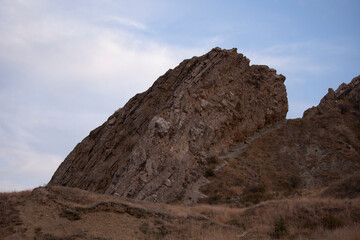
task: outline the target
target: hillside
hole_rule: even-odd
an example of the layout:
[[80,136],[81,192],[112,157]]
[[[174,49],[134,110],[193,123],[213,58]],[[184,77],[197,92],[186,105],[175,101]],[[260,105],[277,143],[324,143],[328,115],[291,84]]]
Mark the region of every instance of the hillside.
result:
[[359,172],[360,166],[360,77],[356,77],[348,84],[343,84],[335,91],[329,88],[329,93],[323,98],[318,106],[305,111],[303,118],[284,121],[276,126],[259,132],[245,143],[241,142],[235,146],[228,152],[213,161],[224,162],[221,168],[216,170],[210,178],[210,183],[202,188],[203,192],[209,196],[208,201],[211,202],[215,199],[222,201],[241,198],[241,202],[250,201],[256,203],[263,200],[286,197],[290,195],[305,195],[309,192],[325,187]]
[[360,199],[335,199],[327,197],[323,198],[315,197],[268,201],[257,205],[244,208],[238,208],[225,205],[197,205],[192,207],[181,205],[177,205],[132,201],[113,196],[94,193],[72,188],[53,186],[20,193],[4,193],[0,194],[1,213],[0,218],[0,239],[72,240],[85,239],[101,240],[132,239],[197,239],[201,240],[244,239],[250,240],[261,239],[321,239],[336,240],[340,239],[357,240],[360,236]]
[[74,240],[79,239],[108,240],[115,239],[329,239],[360,240],[360,76],[356,77],[348,84],[342,83],[337,90],[330,89],[317,106],[305,111],[302,118],[289,120],[285,118],[288,108],[285,85],[285,78],[266,66],[249,65],[249,60],[235,49],[227,50],[215,48],[205,55],[185,60],[177,67],[166,72],[145,92],[134,96],[124,107],[119,109],[102,125],[94,130],[74,148],[57,170],[47,186],[19,193],[0,193],[0,239]]

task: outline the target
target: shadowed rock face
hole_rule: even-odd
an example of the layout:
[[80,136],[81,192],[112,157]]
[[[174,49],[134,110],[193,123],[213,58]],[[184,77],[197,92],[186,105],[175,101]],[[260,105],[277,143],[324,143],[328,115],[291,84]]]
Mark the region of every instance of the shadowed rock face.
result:
[[[343,83],[336,91],[331,88],[317,106],[311,108],[304,112],[303,118],[288,120],[281,125],[271,128],[252,141],[251,137],[247,143],[234,148],[220,157],[228,161],[227,165],[216,172],[216,177],[210,178],[211,182],[203,187],[202,191],[209,197],[226,198],[226,196],[246,196],[246,188],[250,189],[261,185],[269,194],[257,194],[262,198],[257,200],[265,200],[278,197],[277,193],[290,195],[299,190],[321,189],[339,181],[341,182],[327,192],[332,193],[350,179],[355,179],[359,178],[360,162],[360,75],[347,84]],[[340,195],[356,196],[356,187],[349,187],[350,191],[343,189]],[[355,178],[350,177],[357,173]]]
[[288,108],[286,93],[284,82],[285,78],[266,66],[249,65],[249,60],[234,49],[226,50],[215,48],[205,55],[185,60],[176,68],[168,71],[156,81],[150,89],[133,97],[124,107],[119,109],[101,126],[94,130],[80,143],[75,148],[58,168],[49,184],[74,187],[97,192],[117,195],[140,200],[167,202],[182,200],[194,201],[202,195],[197,189],[207,181],[203,176],[207,159],[212,156],[227,152],[230,146],[249,137],[265,126],[269,127],[285,118]]

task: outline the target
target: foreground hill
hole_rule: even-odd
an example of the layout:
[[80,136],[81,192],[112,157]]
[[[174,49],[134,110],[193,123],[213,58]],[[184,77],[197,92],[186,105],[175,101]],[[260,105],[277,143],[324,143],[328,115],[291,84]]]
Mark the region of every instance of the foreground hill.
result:
[[[239,208],[227,205],[198,205],[191,207],[186,206],[132,201],[113,196],[84,191],[79,189],[64,187],[53,186],[44,188],[38,188],[30,192],[0,194],[0,239],[8,239],[65,240],[90,239],[96,240],[139,239],[197,239],[202,240],[215,239],[219,240],[240,239],[323,239],[336,240],[340,239],[355,240],[360,238],[360,198],[346,199],[337,199],[319,196],[268,201],[254,206]],[[354,176],[352,180],[360,181],[360,176]],[[350,186],[349,182],[342,185]],[[357,190],[353,188],[349,193]]]

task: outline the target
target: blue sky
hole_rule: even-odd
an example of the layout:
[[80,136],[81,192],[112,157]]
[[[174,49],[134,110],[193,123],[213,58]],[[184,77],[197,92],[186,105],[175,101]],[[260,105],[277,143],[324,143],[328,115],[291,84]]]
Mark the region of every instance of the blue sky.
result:
[[217,46],[224,48],[236,48],[251,60],[251,64],[263,64],[268,65],[287,77],[286,84],[289,102],[288,118],[301,117],[304,110],[318,104],[329,88],[336,88],[343,82],[348,83],[354,77],[360,74],[360,1],[342,0],[311,0],[197,1],[169,1],[61,0],[0,0],[0,191],[28,189],[47,183],[55,170],[70,151],[93,129],[101,124],[116,110],[121,107],[135,94],[146,90],[160,76],[186,58],[202,55]]

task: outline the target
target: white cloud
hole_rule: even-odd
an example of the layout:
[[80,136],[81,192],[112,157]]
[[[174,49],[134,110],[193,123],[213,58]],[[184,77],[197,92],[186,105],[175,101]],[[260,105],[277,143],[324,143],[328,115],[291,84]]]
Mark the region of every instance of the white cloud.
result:
[[[25,69],[40,76],[39,80],[62,87],[72,86],[83,87],[98,91],[110,91],[117,88],[134,87],[136,91],[143,90],[150,86],[153,81],[171,67],[173,67],[185,57],[190,57],[189,50],[164,45],[128,32],[124,29],[118,28],[107,28],[103,26],[87,24],[77,19],[66,19],[44,16],[19,16],[12,21],[12,27],[0,26],[1,35],[0,44],[0,60],[15,65],[19,68]],[[134,21],[124,18],[110,17],[125,25],[130,25],[137,28],[145,28],[145,26]]]
[[53,173],[62,161],[62,159],[55,155],[35,152],[29,149],[25,146],[20,146],[6,147],[0,146],[0,162],[1,166],[0,175],[0,189],[10,190],[24,190],[37,185],[45,184],[49,181]]
[[123,18],[116,16],[108,16],[110,17],[106,17],[105,20],[112,21],[123,26],[133,28],[140,30],[145,30],[147,27],[143,24],[134,20],[125,18]]
[[[68,152],[59,153],[59,149],[69,151],[72,145],[83,138],[94,128],[107,118],[110,112],[114,111],[136,93],[146,90],[160,76],[183,60],[203,51],[198,49],[188,49],[159,43],[129,30],[133,29],[151,31],[145,24],[126,17],[110,17],[110,21],[115,21],[119,27],[108,26],[102,21],[86,21],[86,16],[76,16],[66,17],[48,11],[46,0],[30,4],[26,1],[6,1],[0,10],[0,69],[13,69],[20,77],[9,78],[6,72],[1,72],[0,85],[7,87],[0,89],[0,135],[0,190],[19,190],[38,186],[48,182],[51,176]],[[110,104],[114,109],[108,110]]]

